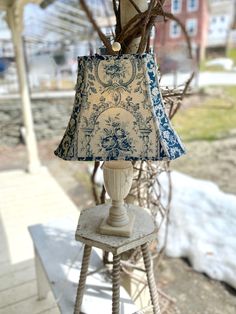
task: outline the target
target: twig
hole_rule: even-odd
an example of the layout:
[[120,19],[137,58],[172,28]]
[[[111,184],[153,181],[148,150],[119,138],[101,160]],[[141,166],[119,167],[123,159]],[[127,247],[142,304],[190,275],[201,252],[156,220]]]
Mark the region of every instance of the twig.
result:
[[104,185],[103,185],[101,194],[100,199],[101,204],[104,204],[105,203],[105,199],[106,191]]
[[[153,26],[157,16],[161,16],[166,17],[175,21],[179,24],[184,34],[187,44],[190,58],[192,58],[192,49],[190,39],[188,34],[183,23],[175,16],[172,13],[164,11],[163,10],[162,6],[158,3],[156,6],[152,7],[153,3],[151,0],[148,10],[141,12],[137,14],[132,18],[127,23],[122,29],[122,30],[118,36],[116,37],[116,41],[119,41],[122,45],[122,43],[127,41],[128,38],[133,39],[141,34],[142,34],[143,28],[146,25],[147,30],[148,29],[152,26]],[[144,38],[142,41],[142,47],[144,44]],[[145,23],[145,21],[148,21],[147,26]],[[147,15],[148,17],[150,19],[147,19]],[[143,38],[145,37],[143,34]],[[140,50],[141,52],[141,47]]]
[[181,96],[181,99],[183,99],[188,89],[188,88],[190,85],[195,75],[195,73],[193,72],[190,77],[185,84],[185,86],[183,92]]
[[[193,72],[190,77],[185,84],[185,86],[181,95],[180,94],[180,99],[181,101],[184,97],[190,84],[191,84],[191,82],[194,76],[194,72]],[[177,112],[181,106],[182,102],[178,101],[178,102],[175,108],[170,114],[170,119],[172,119]]]
[[[168,204],[166,208],[166,219],[165,234],[163,248],[160,250],[159,255],[157,259],[157,263],[158,265],[160,261],[162,256],[163,256],[166,246],[168,237],[169,218],[170,211],[170,207],[172,196],[172,184],[170,171],[167,171],[169,189],[168,200]],[[169,162],[167,162],[168,164],[169,167]]]
[[[163,94],[162,92],[162,97],[164,98],[177,97],[181,97],[183,94],[182,90],[181,92],[168,92],[167,94]],[[184,97],[188,96],[192,96],[193,94],[193,92],[189,92],[189,93],[186,92],[184,96]]]
[[190,38],[184,25],[176,16],[169,12],[163,12],[163,14],[162,15],[177,22],[181,28],[182,32],[183,31],[188,48],[189,56],[192,60],[193,57],[192,52],[192,47],[191,43]]
[[147,12],[145,17],[144,22],[142,26],[142,30],[140,44],[139,43],[138,53],[140,53],[144,52],[145,48],[147,44],[147,38],[148,34],[147,29],[147,25],[149,21],[151,13],[152,10],[155,4],[156,0],[151,0],[149,4]]
[[80,0],[80,3],[83,9],[87,15],[87,16],[89,20],[93,26],[94,28],[97,32],[101,40],[104,44],[109,54],[114,55],[116,54],[113,50],[111,45],[109,41],[100,29],[93,17],[93,16],[84,0]]
[[94,164],[93,172],[90,179],[91,180],[92,188],[93,195],[95,202],[96,206],[97,205],[101,202],[99,202],[99,198],[97,192],[95,180],[95,177],[100,164],[100,162],[99,161],[95,161]]
[[113,6],[113,10],[115,14],[116,18],[117,18],[119,13],[117,5],[116,0],[112,0]]
[[129,0],[129,1],[134,7],[138,13],[141,13],[141,11],[134,1],[133,0]]

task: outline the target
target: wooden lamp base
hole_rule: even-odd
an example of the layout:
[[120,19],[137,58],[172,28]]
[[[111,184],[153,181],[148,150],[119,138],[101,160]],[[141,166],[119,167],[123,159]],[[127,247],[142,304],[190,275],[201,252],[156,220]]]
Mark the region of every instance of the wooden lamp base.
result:
[[132,232],[134,224],[135,217],[133,213],[128,213],[128,223],[124,225],[119,227],[115,227],[109,224],[108,225],[107,218],[103,219],[103,220],[100,226],[99,231],[101,234],[108,235],[119,236],[126,237],[130,237],[132,234]]
[[128,194],[132,185],[133,175],[133,167],[131,161],[124,161],[113,161],[105,162],[103,168],[104,179],[104,183],[106,190],[108,194],[112,200],[112,204],[109,210],[109,216],[103,220],[98,231],[102,234],[129,237],[131,236],[134,222],[134,217],[132,214],[128,214],[126,206],[124,203],[124,199]]

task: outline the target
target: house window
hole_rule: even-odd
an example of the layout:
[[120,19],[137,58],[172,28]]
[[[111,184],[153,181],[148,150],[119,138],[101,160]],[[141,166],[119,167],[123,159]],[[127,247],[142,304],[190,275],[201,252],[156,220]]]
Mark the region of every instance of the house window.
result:
[[172,13],[180,13],[182,8],[182,0],[172,0],[172,4],[171,9]]
[[197,19],[188,19],[186,25],[186,29],[190,37],[191,36],[196,36],[197,32]]
[[213,24],[216,23],[216,17],[214,17],[213,16],[212,21]]
[[176,38],[180,36],[181,34],[181,29],[178,23],[174,21],[171,21],[170,24],[170,37],[172,38]]
[[187,10],[190,12],[197,11],[198,9],[198,0],[188,0],[187,3]]

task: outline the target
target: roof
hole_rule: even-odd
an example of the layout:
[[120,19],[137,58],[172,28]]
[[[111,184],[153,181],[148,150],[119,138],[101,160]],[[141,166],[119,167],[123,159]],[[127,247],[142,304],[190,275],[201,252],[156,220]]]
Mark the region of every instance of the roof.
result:
[[[68,38],[72,40],[79,41],[86,39],[97,38],[97,34],[95,33],[91,24],[88,20],[86,14],[80,6],[77,0],[69,0],[67,1],[61,0],[0,0],[0,10],[6,10],[13,6],[20,12],[25,5],[24,18],[24,35],[25,39],[34,42],[42,42],[64,40],[68,40]],[[115,24],[115,19],[111,3],[111,1],[106,2],[102,0],[88,0],[87,2],[97,22],[100,27],[109,27]],[[5,17],[0,17],[0,19]]]

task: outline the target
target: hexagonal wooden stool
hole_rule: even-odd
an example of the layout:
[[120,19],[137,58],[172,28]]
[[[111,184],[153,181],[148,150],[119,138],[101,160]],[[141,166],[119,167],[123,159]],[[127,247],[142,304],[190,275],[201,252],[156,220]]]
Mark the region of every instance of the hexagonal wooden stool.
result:
[[113,254],[113,261],[112,284],[113,289],[112,298],[112,314],[120,314],[120,261],[121,253],[137,247],[141,246],[142,253],[146,272],[150,295],[154,314],[160,313],[157,296],[157,291],[151,265],[151,261],[150,254],[148,250],[148,243],[156,238],[157,232],[152,218],[146,209],[133,205],[127,205],[127,211],[133,213],[135,217],[133,232],[130,238],[98,234],[98,229],[102,220],[107,217],[110,205],[104,204],[84,210],[81,212],[75,237],[79,241],[85,244],[83,259],[75,306],[74,314],[79,314],[81,308],[89,262],[92,246],[96,247]]

